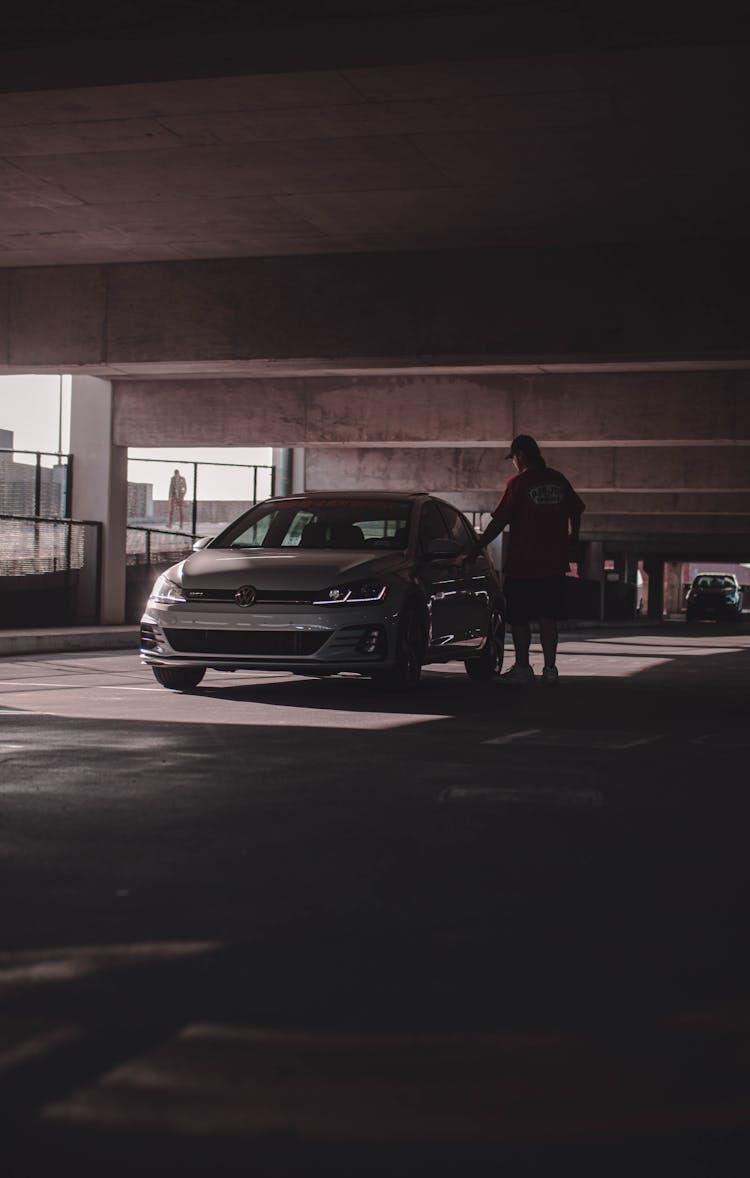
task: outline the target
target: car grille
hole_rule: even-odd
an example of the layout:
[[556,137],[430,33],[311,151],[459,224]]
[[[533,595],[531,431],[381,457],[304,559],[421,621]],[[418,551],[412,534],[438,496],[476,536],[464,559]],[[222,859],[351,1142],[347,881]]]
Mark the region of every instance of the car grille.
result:
[[332,631],[264,631],[218,630],[191,628],[180,629],[168,628],[165,633],[170,645],[177,651],[194,654],[219,654],[233,656],[308,656],[316,653],[331,635]]
[[[297,590],[256,589],[255,604],[310,604],[321,594]],[[209,588],[205,590],[193,589],[183,589],[185,598],[188,602],[213,603],[235,603],[235,589],[219,589]]]

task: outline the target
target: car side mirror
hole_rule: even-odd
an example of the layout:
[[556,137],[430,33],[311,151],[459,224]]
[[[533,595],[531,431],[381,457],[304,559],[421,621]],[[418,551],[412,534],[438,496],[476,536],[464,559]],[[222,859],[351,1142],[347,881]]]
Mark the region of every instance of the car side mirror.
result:
[[192,551],[197,551],[201,550],[207,546],[213,537],[207,536],[204,537],[201,537],[194,542],[192,546]]
[[459,543],[451,539],[436,539],[429,541],[424,550],[424,556],[426,560],[454,559],[462,553],[463,549]]

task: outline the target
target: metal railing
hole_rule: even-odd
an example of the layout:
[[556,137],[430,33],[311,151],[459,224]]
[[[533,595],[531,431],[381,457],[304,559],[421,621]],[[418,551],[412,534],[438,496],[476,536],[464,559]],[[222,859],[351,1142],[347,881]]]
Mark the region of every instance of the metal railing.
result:
[[101,522],[0,513],[0,530],[3,536],[0,551],[0,627],[91,624],[98,622],[100,605],[101,543]]
[[[223,524],[234,518],[245,508],[258,502],[259,498],[263,499],[273,495],[275,486],[275,467],[271,464],[245,464],[157,458],[129,453],[128,458],[128,484],[131,491],[144,485],[131,478],[131,464],[148,463],[163,467],[183,469],[189,473],[186,481],[188,488],[182,502],[182,512],[178,514],[180,532],[186,531],[186,522],[193,536],[197,536],[204,523],[209,531],[214,520],[200,518],[209,515],[208,506],[227,507],[229,519],[219,521]],[[201,474],[209,470],[247,472],[247,480],[241,479],[236,488],[242,492],[232,498],[201,498],[200,491]],[[137,511],[131,506],[129,510],[129,527],[149,528],[153,533],[171,529],[171,516],[168,516],[168,529],[147,523],[143,512]],[[168,494],[162,502],[168,506],[169,500]]]
[[192,533],[171,531],[167,529],[152,528],[135,525],[127,525],[126,562],[127,566],[166,564],[174,563],[188,555],[198,534]]
[[[72,500],[72,456],[61,452],[49,452],[11,448],[0,448],[0,513],[22,517],[43,517],[60,519],[69,517]],[[16,461],[20,456],[32,457],[32,462]],[[46,464],[44,460],[53,460]]]

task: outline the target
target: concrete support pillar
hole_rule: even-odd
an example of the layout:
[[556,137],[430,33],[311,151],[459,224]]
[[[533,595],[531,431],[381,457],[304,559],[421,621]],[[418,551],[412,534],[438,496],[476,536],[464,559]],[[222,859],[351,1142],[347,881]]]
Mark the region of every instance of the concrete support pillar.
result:
[[75,518],[100,521],[102,526],[100,621],[104,624],[121,624],[125,618],[127,500],[127,448],[112,443],[112,385],[109,381],[87,376],[73,376],[71,392],[71,452],[73,456],[73,514]]
[[666,562],[665,610],[667,614],[679,613],[682,607],[683,589],[683,562],[670,560]]
[[288,448],[274,448],[272,452],[272,461],[275,472],[275,495],[286,495],[299,493],[305,491],[305,451],[303,447],[292,447]]
[[275,448],[273,451],[274,483],[275,494],[283,496],[290,495],[292,486],[292,448]]
[[664,612],[664,560],[652,558],[644,562],[644,569],[649,579],[648,590],[648,620],[662,621]]
[[292,479],[292,493],[298,493],[306,491],[306,455],[305,448],[296,446],[293,450]]
[[603,546],[602,541],[588,541],[581,544],[581,559],[579,563],[579,576],[585,580],[597,582],[599,586],[599,601],[597,619],[602,620],[604,616],[604,604],[605,582]]

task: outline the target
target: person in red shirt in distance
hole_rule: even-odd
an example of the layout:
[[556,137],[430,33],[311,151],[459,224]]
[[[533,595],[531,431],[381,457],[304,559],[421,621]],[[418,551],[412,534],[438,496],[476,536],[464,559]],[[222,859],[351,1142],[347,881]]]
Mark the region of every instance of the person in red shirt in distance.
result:
[[543,683],[554,686],[559,681],[556,660],[559,619],[565,616],[566,574],[569,569],[568,557],[570,545],[578,541],[580,521],[585,505],[563,474],[546,466],[535,438],[520,434],[513,441],[506,458],[513,460],[517,473],[508,480],[502,497],[489,524],[477,541],[474,556],[509,525],[510,533],[504,563],[504,589],[515,652],[515,664],[500,680],[516,686],[533,682],[535,676],[529,661],[532,619],[538,621],[544,658]]

